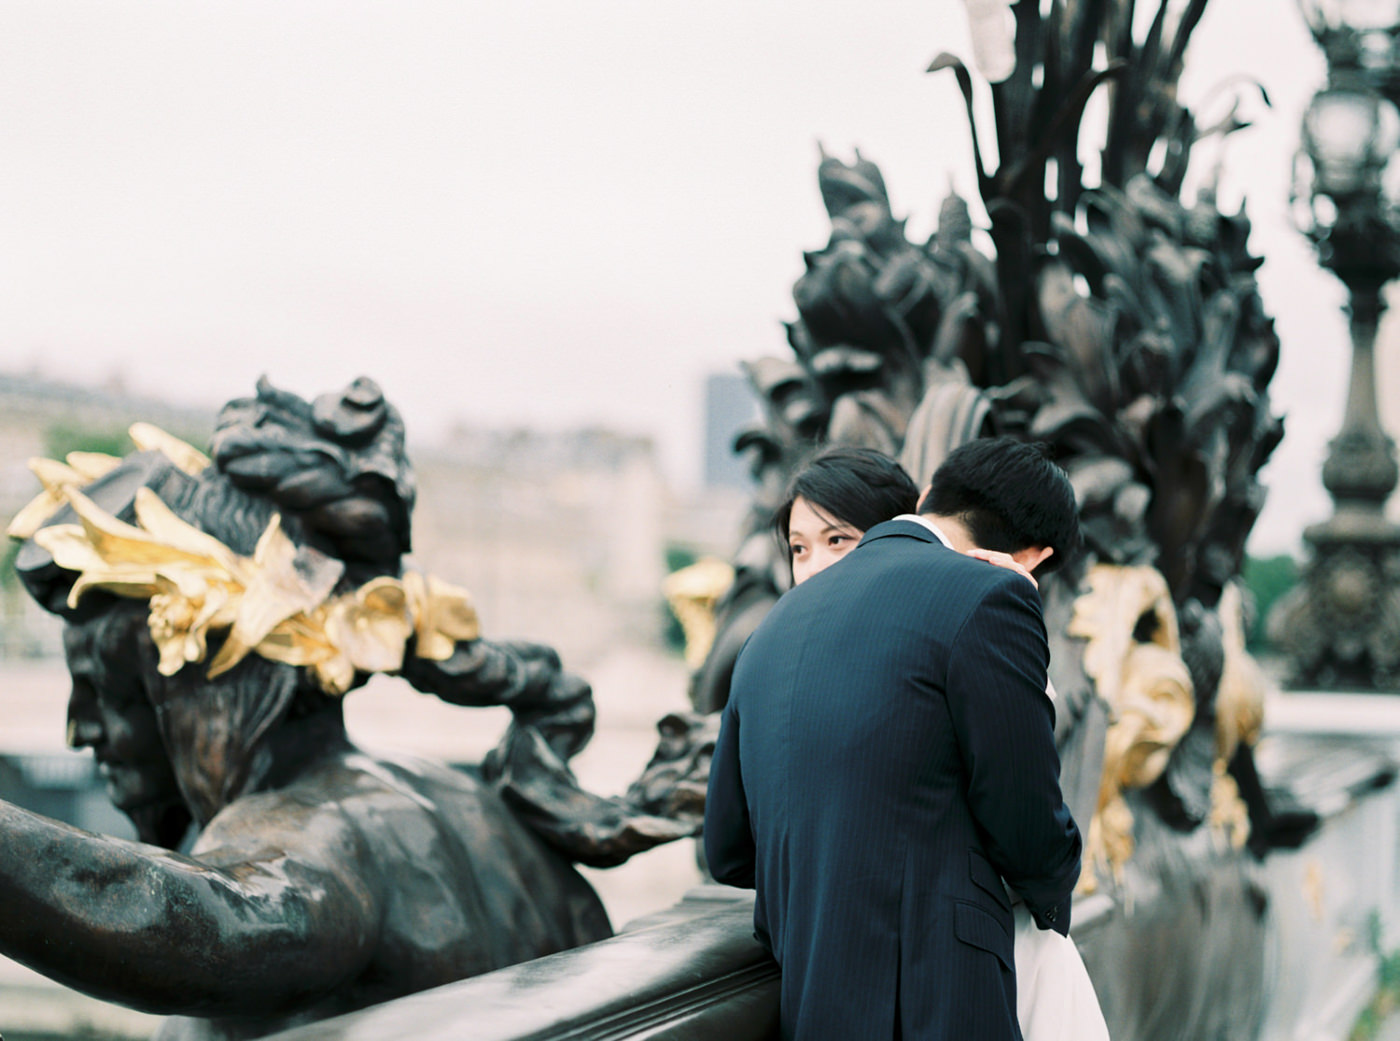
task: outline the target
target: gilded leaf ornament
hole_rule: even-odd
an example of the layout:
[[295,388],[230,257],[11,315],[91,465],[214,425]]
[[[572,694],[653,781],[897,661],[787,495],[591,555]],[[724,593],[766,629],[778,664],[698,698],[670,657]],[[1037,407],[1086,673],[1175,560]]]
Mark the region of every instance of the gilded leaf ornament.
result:
[[166,676],[207,657],[209,633],[228,631],[222,646],[208,666],[210,679],[232,669],[250,653],[285,664],[313,669],[323,690],[336,696],[349,691],[359,673],[396,671],[402,667],[405,645],[415,635],[418,656],[445,661],[459,641],[478,638],[481,628],[465,591],[423,574],[410,573],[403,580],[383,575],[348,593],[331,595],[344,573],[344,564],[288,538],[276,513],[259,539],[252,558],[240,556],[217,539],[182,520],[149,488],[138,489],[135,500],[136,524],[129,524],[103,510],[74,486],[61,486],[63,501],[72,507],[81,523],[43,527],[32,536],[62,568],[79,573],[67,600],[74,608],[89,590],[97,589],[125,597],[150,600],[149,629],[159,653],[159,671]]
[[699,668],[712,646],[716,633],[716,607],[719,600],[734,583],[735,569],[729,564],[716,558],[704,558],[670,574],[664,584],[663,591],[671,608],[682,627],[685,640],[685,660],[690,668]]
[[1258,663],[1246,650],[1243,595],[1238,581],[1230,581],[1223,589],[1218,611],[1222,624],[1224,664],[1217,696],[1217,753],[1224,760],[1231,758],[1241,743],[1253,745],[1260,739],[1263,725],[1265,697],[1270,683]]
[[100,453],[74,452],[67,455],[65,462],[41,458],[30,459],[28,466],[43,486],[41,493],[14,516],[7,528],[7,534],[14,539],[28,539],[65,504],[64,489],[82,487],[115,468],[121,462],[120,458]]
[[175,465],[189,475],[195,476],[212,464],[210,458],[186,442],[147,422],[137,422],[129,428],[128,435],[139,451],[160,451]]
[[410,616],[414,619],[417,657],[445,662],[451,656],[457,643],[479,638],[481,634],[478,616],[465,590],[421,572],[409,571],[404,575],[403,584],[408,600]]
[[1210,822],[1217,831],[1226,835],[1233,846],[1241,848],[1250,837],[1250,825],[1247,808],[1241,797],[1238,785],[1226,770],[1241,744],[1252,746],[1258,742],[1262,732],[1265,696],[1270,685],[1261,668],[1246,649],[1243,596],[1238,580],[1225,584],[1218,609],[1221,622],[1224,663],[1216,698],[1216,758],[1213,764],[1214,777],[1211,792]]
[[[16,514],[7,528],[7,535],[17,539],[28,539],[67,502],[63,493],[66,488],[81,488],[116,468],[123,461],[118,457],[102,453],[76,451],[68,453],[64,462],[42,458],[32,458],[28,465],[39,480],[43,489],[39,495]],[[128,434],[139,451],[156,450],[161,452],[178,467],[193,476],[211,464],[209,458],[189,444],[150,423],[138,422],[129,427]]]
[[258,541],[251,563],[238,558],[236,569],[243,592],[229,635],[210,667],[211,678],[230,669],[257,647],[278,626],[297,615],[307,615],[328,598],[343,573],[343,564],[305,547],[298,547],[282,530],[280,516],[275,515]]

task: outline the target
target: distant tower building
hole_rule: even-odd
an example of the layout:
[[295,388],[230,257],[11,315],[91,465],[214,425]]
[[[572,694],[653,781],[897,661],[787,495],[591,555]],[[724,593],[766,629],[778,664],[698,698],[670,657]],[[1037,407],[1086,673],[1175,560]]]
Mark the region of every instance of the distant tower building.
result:
[[707,376],[705,389],[704,458],[704,484],[706,488],[729,488],[749,490],[751,480],[745,462],[733,452],[733,442],[737,432],[759,419],[758,401],[746,380],[739,373],[717,373]]

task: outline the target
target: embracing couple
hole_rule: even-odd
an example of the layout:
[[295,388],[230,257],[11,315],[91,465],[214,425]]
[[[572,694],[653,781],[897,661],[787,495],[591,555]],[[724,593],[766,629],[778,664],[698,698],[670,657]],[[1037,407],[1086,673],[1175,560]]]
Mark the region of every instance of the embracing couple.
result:
[[906,1039],[925,1041],[1092,1041],[1108,1037],[1091,982],[1067,933],[1083,843],[1060,791],[1047,637],[1035,579],[1074,556],[1080,541],[1076,504],[1068,478],[1040,446],[998,438],[973,441],[949,454],[922,495],[894,461],[869,450],[831,447],[796,473],[775,525],[789,548],[794,583],[750,638],[737,661],[710,774],[704,835],[708,866],[718,881],[756,889],[755,932],[782,967],[782,1036],[799,1041]]

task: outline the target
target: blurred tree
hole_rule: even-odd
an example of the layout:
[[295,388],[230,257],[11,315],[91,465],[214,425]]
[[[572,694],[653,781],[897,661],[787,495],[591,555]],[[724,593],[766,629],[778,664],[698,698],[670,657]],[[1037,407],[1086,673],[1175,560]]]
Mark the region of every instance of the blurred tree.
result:
[[1247,647],[1252,653],[1266,653],[1275,650],[1266,633],[1265,621],[1274,602],[1296,585],[1299,577],[1299,562],[1292,556],[1284,554],[1261,558],[1247,555],[1241,574],[1253,601],[1252,617],[1247,636]]
[[7,539],[0,555],[0,589],[9,589],[17,587],[18,580],[14,570],[14,562],[18,551],[19,543]]
[[45,433],[46,454],[51,459],[62,459],[70,452],[76,451],[100,453],[117,456],[123,456],[133,450],[133,445],[125,430],[108,427],[89,427],[78,424],[56,423],[49,426]]

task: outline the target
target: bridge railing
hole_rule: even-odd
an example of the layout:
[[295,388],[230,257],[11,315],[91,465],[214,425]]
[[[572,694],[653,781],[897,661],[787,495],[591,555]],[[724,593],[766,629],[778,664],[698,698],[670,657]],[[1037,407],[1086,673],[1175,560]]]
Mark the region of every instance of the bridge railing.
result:
[[517,965],[277,1035],[277,1041],[620,1041],[645,1038],[649,1041],[766,1041],[777,1036],[778,967],[753,937],[751,895],[713,885],[695,889],[673,908],[638,921],[610,939]]
[[[693,890],[673,908],[634,922],[613,938],[277,1035],[275,1041],[620,1041],[770,1041],[777,1037],[779,970],[752,935],[752,894],[709,884]],[[1076,905],[1076,935],[1091,935],[1112,915],[1113,903],[1105,897],[1089,897]]]

